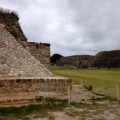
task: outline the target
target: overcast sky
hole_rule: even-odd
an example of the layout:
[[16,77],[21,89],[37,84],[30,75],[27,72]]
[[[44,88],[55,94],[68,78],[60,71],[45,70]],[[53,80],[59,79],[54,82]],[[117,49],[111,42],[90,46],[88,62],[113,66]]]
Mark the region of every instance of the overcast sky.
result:
[[0,6],[7,9],[14,10],[18,12],[20,18],[19,22],[26,37],[27,37],[28,41],[37,42],[50,43],[51,45],[51,55],[55,53],[58,53],[64,56],[77,55],[84,55],[82,54],[94,55],[101,51],[105,51],[117,49],[120,49],[120,0],[0,0]]

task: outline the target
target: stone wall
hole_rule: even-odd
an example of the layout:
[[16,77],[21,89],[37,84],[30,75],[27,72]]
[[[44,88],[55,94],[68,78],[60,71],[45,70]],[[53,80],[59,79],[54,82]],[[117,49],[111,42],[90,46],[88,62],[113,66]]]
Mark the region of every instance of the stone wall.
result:
[[24,42],[23,40],[22,44],[26,47],[24,48],[27,49],[39,62],[40,60],[40,63],[44,65],[47,69],[50,69],[50,44],[46,43],[42,43],[28,42]]
[[4,94],[17,93],[34,92],[40,92],[42,91],[46,92],[50,91],[59,92],[64,92],[68,90],[68,87],[69,85],[71,90],[72,88],[72,80],[65,78],[61,78],[63,77],[59,78],[53,77],[49,78],[45,77],[47,78],[41,77],[42,78],[34,77],[36,78],[28,77],[25,78],[21,77],[17,78],[13,77],[14,78],[0,78],[0,94]]

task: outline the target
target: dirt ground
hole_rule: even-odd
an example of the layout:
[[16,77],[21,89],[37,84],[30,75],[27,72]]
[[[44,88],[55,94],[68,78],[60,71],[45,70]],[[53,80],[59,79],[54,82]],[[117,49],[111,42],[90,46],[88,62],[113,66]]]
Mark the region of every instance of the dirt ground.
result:
[[[117,101],[113,101],[105,100],[104,101],[100,101],[99,104],[101,104],[100,107],[99,107],[95,109],[89,109],[89,110],[85,108],[77,108],[73,106],[68,107],[63,111],[56,111],[48,113],[53,117],[49,118],[31,118],[31,120],[120,120],[120,105]],[[86,103],[90,102],[88,100],[92,98],[93,96],[96,97],[97,97],[94,93],[88,90],[82,86],[78,85],[74,85],[73,83],[73,87],[71,92],[70,93],[70,101],[80,102],[81,100],[85,102]],[[62,99],[63,98],[68,98],[68,95],[66,94],[53,94],[55,95],[48,93],[48,95],[52,95]]]
[[[36,97],[37,96],[52,97],[54,97],[62,99],[68,99],[68,92],[61,93],[53,92],[27,92],[25,93],[18,93],[4,94],[6,95],[2,94],[0,96],[0,101],[4,100],[15,99],[31,99]],[[87,90],[83,87],[79,85],[74,85],[73,83],[72,88],[72,90],[70,92],[70,100],[71,102],[74,101],[78,102],[82,100],[82,99],[86,99],[85,100],[90,98],[94,95],[89,91]]]
[[[99,107],[88,109],[87,106],[84,108],[78,108],[72,105],[64,109],[64,111],[49,111],[49,113],[51,117],[49,118],[38,118],[34,117],[34,115],[29,117],[30,119],[31,120],[120,120],[120,104],[116,101],[105,100],[98,102],[100,105]],[[73,84],[72,90],[70,92],[70,102],[81,102],[81,101],[85,103],[89,103],[91,104],[89,100],[90,99],[94,96],[95,97],[99,97],[92,92],[88,90],[82,86],[81,85],[77,85]],[[14,94],[9,95],[5,96],[0,96],[0,100],[13,99],[18,99],[35,98],[35,96],[53,97],[54,97],[62,99],[67,99],[68,97],[68,93],[63,93],[45,92],[41,92],[37,93],[28,93],[22,94],[20,93],[16,95]],[[16,104],[16,106],[20,106],[18,105]]]

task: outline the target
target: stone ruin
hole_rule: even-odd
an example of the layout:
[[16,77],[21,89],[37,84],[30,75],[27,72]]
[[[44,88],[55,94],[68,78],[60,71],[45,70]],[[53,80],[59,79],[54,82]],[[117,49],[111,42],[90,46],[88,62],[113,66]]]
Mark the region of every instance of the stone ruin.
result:
[[104,67],[109,67],[107,68],[111,67],[118,68],[120,67],[120,50],[113,50],[109,51],[102,51],[98,53],[93,57],[89,59],[86,63],[88,66],[99,67],[97,66]]
[[[35,103],[35,99],[28,97],[27,98],[27,94],[32,94],[36,95],[36,93],[45,92],[58,92],[56,93],[63,92],[67,92],[68,88],[69,85],[71,90],[72,88],[72,80],[68,78],[62,77],[56,77],[49,71],[50,65],[50,44],[44,43],[27,42],[26,38],[23,33],[18,23],[19,22],[15,20],[11,20],[11,19],[4,16],[0,16],[0,67],[0,105],[3,104],[7,104],[11,105],[15,102],[19,102],[20,103],[24,101],[26,103],[32,102],[34,101]],[[15,32],[20,36],[16,38],[13,34],[12,36],[11,32],[8,29],[8,27],[15,30]],[[23,98],[19,96],[21,94],[26,94],[25,98]]]
[[59,60],[55,63],[60,66],[65,66],[69,65],[68,66],[72,65],[76,66],[77,65],[83,65],[83,66],[85,65],[89,67],[99,67],[97,66],[103,67],[107,67],[120,68],[120,51],[118,48],[118,50],[102,51],[98,53],[94,56],[88,55],[77,55],[71,56],[61,57],[60,60]]
[[5,29],[11,33],[15,38],[22,46],[23,47],[29,51],[32,56],[33,56],[39,61],[40,61],[41,64],[44,64],[45,67],[49,69],[50,67],[50,44],[48,43],[42,43],[28,42],[26,37],[23,32],[18,22],[18,18],[14,16],[11,15],[11,11],[9,10],[5,10],[1,8],[0,9],[0,23],[5,25]]
[[75,65],[73,66],[80,65],[86,65],[87,60],[91,57],[93,56],[87,55],[74,55],[72,56],[61,57],[60,60],[59,60],[55,63],[60,66],[69,65]]

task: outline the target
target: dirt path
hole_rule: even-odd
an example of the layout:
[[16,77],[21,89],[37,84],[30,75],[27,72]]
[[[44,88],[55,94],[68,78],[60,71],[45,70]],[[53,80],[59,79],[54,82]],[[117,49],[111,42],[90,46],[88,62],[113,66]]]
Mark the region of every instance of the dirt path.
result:
[[[73,106],[67,108],[63,111],[56,111],[48,113],[53,117],[49,118],[35,118],[37,119],[31,118],[31,120],[120,120],[120,104],[119,106],[118,102],[117,102],[106,100],[98,102],[101,104],[98,107],[92,108],[93,107],[89,108],[86,104],[86,106],[81,108],[77,108]],[[80,102],[81,100],[85,102],[83,103],[88,103],[88,99],[90,99],[94,96],[96,95],[90,91],[89,91],[83,87],[79,85],[73,85],[73,88],[70,95],[71,95],[70,100],[71,102],[75,101],[76,102]],[[57,94],[56,97],[63,99],[67,98],[68,97],[67,94]]]

